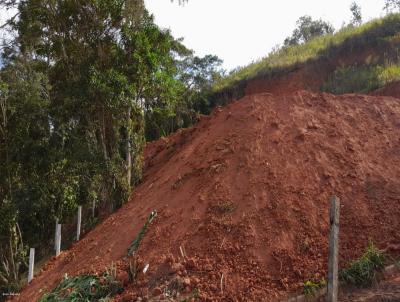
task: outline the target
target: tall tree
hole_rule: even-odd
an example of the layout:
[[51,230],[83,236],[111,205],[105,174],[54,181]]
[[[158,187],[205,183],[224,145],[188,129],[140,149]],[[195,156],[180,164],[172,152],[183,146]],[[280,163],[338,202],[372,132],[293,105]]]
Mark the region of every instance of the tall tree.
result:
[[316,37],[324,35],[334,33],[334,27],[328,22],[324,21],[321,19],[317,20],[313,20],[310,16],[303,16],[298,19],[296,23],[297,27],[293,32],[292,35],[284,40],[284,46],[288,46],[301,44],[311,40]]
[[385,0],[385,4],[384,8],[387,12],[391,12],[395,10],[400,10],[400,0]]
[[128,197],[131,187],[141,179],[145,113],[147,107],[151,106],[157,93],[164,96],[164,103],[169,104],[178,98],[178,87],[182,87],[177,76],[176,58],[185,48],[166,31],[158,28],[140,0],[77,0],[58,1],[24,0],[20,1],[6,1],[6,5],[18,3],[18,18],[8,22],[17,35],[5,52],[5,65],[0,74],[1,125],[0,132],[0,217],[8,217],[0,221],[1,234],[0,251],[15,247],[9,238],[16,238],[15,231],[19,224],[23,235],[31,246],[50,237],[56,217],[62,221],[74,213],[77,206],[94,200],[112,208],[119,207]]
[[362,19],[361,8],[356,2],[352,2],[351,7],[350,5],[350,10],[352,14],[352,17],[351,24],[358,26],[362,24]]
[[[143,150],[146,136],[154,138],[191,124],[204,102],[203,89],[209,89],[212,79],[216,77],[220,60],[214,56],[196,57],[167,31],[160,29],[146,10],[142,0],[18,0],[0,0],[0,5],[10,6],[17,5],[18,14],[6,23],[15,38],[4,48],[4,65],[0,71],[0,252],[7,260],[0,259],[0,287],[15,283],[17,274],[8,274],[11,266],[16,273],[24,263],[26,252],[22,237],[29,246],[36,246],[52,237],[53,225],[56,219],[62,222],[72,216],[79,204],[96,202],[113,210],[127,200],[131,190],[141,179]],[[7,262],[14,265],[2,265]]]

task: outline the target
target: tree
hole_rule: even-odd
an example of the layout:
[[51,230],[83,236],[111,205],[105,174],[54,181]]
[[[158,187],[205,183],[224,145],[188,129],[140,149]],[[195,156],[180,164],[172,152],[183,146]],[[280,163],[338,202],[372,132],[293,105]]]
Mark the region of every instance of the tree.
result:
[[[52,207],[51,199],[40,191],[49,187],[49,177],[45,174],[48,170],[49,143],[48,138],[49,131],[48,116],[47,80],[43,74],[34,71],[29,64],[21,60],[15,60],[12,64],[0,71],[0,111],[1,115],[0,132],[0,182],[0,289],[15,290],[19,275],[26,259],[26,251],[24,247],[21,229],[25,230],[25,236],[39,241],[43,230],[37,226],[38,219],[47,219],[46,214],[51,213],[42,206]],[[42,213],[38,212],[38,207],[43,209]],[[30,233],[31,223],[34,229]]]
[[293,32],[292,35],[284,40],[284,47],[301,44],[307,42],[316,37],[328,34],[333,34],[334,30],[333,26],[329,23],[320,19],[318,20],[314,20],[309,16],[301,16],[296,23],[297,27]]
[[[15,230],[20,226],[22,236],[30,246],[48,240],[53,229],[52,225],[57,218],[62,222],[74,213],[78,205],[95,201],[114,209],[127,200],[132,186],[141,180],[145,122],[145,115],[148,108],[158,108],[154,100],[159,97],[165,106],[173,111],[184,86],[177,75],[178,70],[176,58],[187,50],[166,30],[162,30],[154,24],[153,18],[144,8],[142,0],[123,1],[119,0],[72,0],[58,1],[24,0],[18,2],[18,18],[8,23],[16,37],[5,50],[4,65],[0,73],[1,128],[0,137],[0,210],[1,222],[0,251],[16,250]],[[4,278],[0,277],[0,286],[4,285]]]
[[352,14],[352,17],[351,24],[358,26],[362,24],[362,19],[361,8],[356,2],[352,2],[351,7],[350,5],[350,10]]
[[388,12],[392,12],[394,10],[400,10],[400,0],[385,0],[385,4],[384,9]]
[[210,102],[212,83],[223,74],[221,67],[222,62],[217,56],[209,55],[202,57],[195,56],[190,52],[182,52],[176,63],[176,72],[175,81],[169,81],[169,85],[175,87],[169,91],[174,93],[168,95],[164,92],[153,95],[152,103],[146,106],[145,116],[146,118],[146,139],[151,140],[167,135],[181,127],[187,127],[195,123],[199,113],[208,114],[214,106]]
[[204,90],[210,89],[212,80],[218,75],[219,59],[213,56],[197,57],[178,40],[174,39],[169,31],[160,29],[145,8],[142,0],[47,0],[0,0],[0,5],[9,7],[17,4],[18,14],[5,24],[13,33],[11,43],[4,46],[3,63],[0,72],[0,287],[8,288],[15,283],[26,256],[26,246],[36,246],[50,240],[56,218],[62,223],[74,214],[78,205],[95,202],[113,210],[126,201],[132,188],[141,181],[143,150],[146,137],[155,138],[194,123],[197,111],[203,110]]

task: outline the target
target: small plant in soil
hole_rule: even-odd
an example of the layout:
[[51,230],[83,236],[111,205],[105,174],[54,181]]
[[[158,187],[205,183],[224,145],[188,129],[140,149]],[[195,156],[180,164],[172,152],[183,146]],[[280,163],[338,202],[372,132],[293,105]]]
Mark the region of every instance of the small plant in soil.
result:
[[326,282],[327,281],[323,280],[316,282],[310,280],[304,283],[303,291],[304,295],[309,296],[313,296],[322,288],[326,286]]
[[222,214],[226,214],[231,213],[235,210],[237,206],[232,202],[228,201],[224,201],[226,202],[221,202],[215,205],[214,208],[218,213]]
[[115,276],[108,271],[99,277],[94,275],[82,275],[74,277],[67,277],[51,292],[43,296],[38,302],[80,302],[109,301],[109,298],[116,294],[121,293],[123,289],[122,285],[115,279]]
[[375,278],[377,272],[383,269],[385,264],[385,255],[372,243],[370,243],[367,248],[366,252],[361,256],[361,258],[351,263],[348,268],[344,269],[340,272],[340,278],[342,282],[360,287],[370,286]]
[[180,301],[181,302],[185,302],[196,301],[198,301],[196,300],[200,298],[200,293],[198,289],[196,289],[198,288],[194,289],[192,293],[187,297]]

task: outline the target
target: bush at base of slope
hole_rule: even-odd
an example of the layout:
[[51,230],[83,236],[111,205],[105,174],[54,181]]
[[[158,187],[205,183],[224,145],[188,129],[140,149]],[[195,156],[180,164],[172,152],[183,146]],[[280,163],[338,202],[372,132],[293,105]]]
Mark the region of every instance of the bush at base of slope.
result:
[[361,257],[361,258],[351,263],[349,267],[345,269],[340,272],[340,280],[346,283],[357,286],[368,286],[372,283],[376,276],[376,272],[383,269],[385,264],[385,256],[374,244],[370,243],[365,252]]

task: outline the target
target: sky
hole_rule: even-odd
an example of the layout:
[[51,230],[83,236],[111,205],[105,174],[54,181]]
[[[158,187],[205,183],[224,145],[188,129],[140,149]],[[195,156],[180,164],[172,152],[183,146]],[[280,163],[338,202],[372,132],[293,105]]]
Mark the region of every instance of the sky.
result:
[[[350,5],[354,0],[280,0],[276,1],[260,0],[190,0],[183,6],[178,5],[178,1],[162,0],[145,0],[147,9],[155,16],[155,21],[160,27],[170,29],[175,38],[184,38],[184,43],[188,48],[193,49],[198,56],[203,56],[207,54],[215,54],[224,61],[224,68],[230,70],[239,66],[244,66],[267,55],[275,45],[281,44],[284,39],[291,34],[296,25],[296,21],[300,16],[309,15],[315,19],[320,18],[333,24],[335,28],[340,28],[344,22],[348,23],[351,19]],[[383,15],[384,0],[356,0],[357,4],[362,7],[363,22]]]

